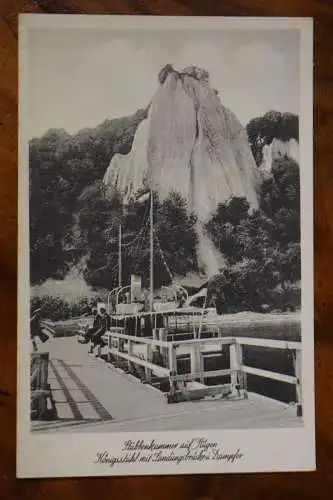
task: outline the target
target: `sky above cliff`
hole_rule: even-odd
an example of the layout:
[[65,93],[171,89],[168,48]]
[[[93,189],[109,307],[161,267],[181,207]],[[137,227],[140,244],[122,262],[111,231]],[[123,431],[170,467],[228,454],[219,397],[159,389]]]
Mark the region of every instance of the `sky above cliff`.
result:
[[158,87],[157,75],[164,64],[171,63],[177,70],[189,65],[194,65],[205,68],[210,74],[211,85],[218,90],[223,104],[234,112],[244,126],[250,119],[261,115],[270,110],[299,113],[300,89],[300,62],[299,33],[295,31],[256,31],[252,30],[232,31],[172,31],[151,31],[147,32],[117,31],[117,36],[105,30],[48,30],[36,29],[29,33],[28,50],[29,65],[27,84],[29,137],[41,136],[48,128],[63,128],[71,134],[83,128],[97,125],[104,120],[128,115],[147,105]]

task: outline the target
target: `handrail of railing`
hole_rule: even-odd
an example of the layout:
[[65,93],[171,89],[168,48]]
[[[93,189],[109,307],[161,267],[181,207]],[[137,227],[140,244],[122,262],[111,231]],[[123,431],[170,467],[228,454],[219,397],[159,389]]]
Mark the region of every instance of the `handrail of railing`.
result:
[[113,348],[109,348],[109,352],[114,355],[119,356],[126,360],[131,362],[136,363],[141,366],[148,369],[153,370],[155,374],[164,377],[168,377],[170,374],[170,370],[167,368],[162,367],[158,365],[156,365],[150,362],[135,356],[125,353]]
[[241,370],[246,373],[248,374],[255,375],[260,377],[267,378],[283,382],[290,384],[296,384],[297,380],[295,376],[288,375],[275,372],[267,370],[251,367],[247,365],[242,364],[241,366]]
[[291,350],[301,350],[302,346],[301,342],[276,339],[255,338],[253,337],[235,337],[233,340],[238,344],[251,346],[262,347]]
[[[214,344],[238,344],[243,346],[248,345],[248,346],[265,347],[274,349],[297,350],[301,350],[302,346],[301,342],[280,340],[248,337],[234,337],[230,336],[226,337],[217,337],[196,339],[192,339],[177,341],[162,341],[145,337],[134,336],[114,331],[109,331],[104,335],[111,336],[144,344],[150,344],[158,346],[164,346],[164,347],[172,345],[176,346],[180,344],[183,345]],[[183,335],[193,333],[191,332],[182,332]],[[120,329],[119,327],[115,327],[115,329]]]
[[172,342],[163,341],[155,339],[143,337],[132,336],[115,332],[108,332],[103,336],[105,337],[109,337],[118,338],[124,340],[128,340],[132,342],[137,343],[153,345],[161,347],[169,347],[171,343]]
[[[133,336],[114,331],[110,331],[106,334],[108,346],[108,352],[131,363],[139,365],[145,369],[148,381],[153,373],[158,376],[167,377],[173,382],[182,382],[192,380],[210,378],[227,375],[231,375],[231,386],[235,388],[240,386],[246,391],[246,375],[248,374],[296,385],[296,393],[297,415],[302,416],[301,360],[301,342],[245,337],[220,337],[167,342],[169,341]],[[295,376],[284,374],[249,366],[243,363],[243,346],[253,346],[274,349],[292,350]],[[215,370],[205,371],[202,367],[202,356],[206,347],[211,345],[220,346],[229,344],[230,356],[230,368],[223,370]],[[189,348],[191,364],[191,372],[187,374],[177,374],[177,350],[180,346]],[[151,362],[151,352],[153,346],[163,348],[167,361],[164,367]],[[121,342],[118,346],[112,344],[112,339],[123,341],[127,341],[128,352],[124,352],[125,342]],[[144,352],[135,354],[133,350],[138,343],[144,347]]]

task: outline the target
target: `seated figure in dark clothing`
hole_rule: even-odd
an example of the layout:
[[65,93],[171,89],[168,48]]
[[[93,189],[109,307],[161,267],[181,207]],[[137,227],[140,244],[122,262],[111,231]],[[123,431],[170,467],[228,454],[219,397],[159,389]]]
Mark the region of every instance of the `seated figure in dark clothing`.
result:
[[43,343],[44,343],[49,340],[49,337],[50,333],[45,333],[45,329],[42,324],[40,314],[41,310],[40,308],[33,311],[32,310],[32,314],[30,318],[30,335],[32,343],[33,349],[33,351],[38,351],[37,343],[36,342],[36,338],[37,338]]
[[95,352],[94,353],[96,357],[100,357],[101,353],[102,341],[102,336],[109,330],[111,325],[111,321],[110,317],[107,313],[105,308],[101,306],[98,316],[99,316],[97,329],[96,330],[93,335],[93,348]]
[[87,340],[89,343],[89,353],[93,353],[93,337],[96,331],[98,330],[100,321],[100,316],[98,315],[97,308],[93,308],[92,310],[93,318],[93,325],[89,328],[88,329],[86,336]]
[[36,337],[40,337],[41,333],[40,314],[40,309],[35,309],[32,313],[30,320],[30,333],[33,349],[33,351],[37,351],[38,349],[36,341]]

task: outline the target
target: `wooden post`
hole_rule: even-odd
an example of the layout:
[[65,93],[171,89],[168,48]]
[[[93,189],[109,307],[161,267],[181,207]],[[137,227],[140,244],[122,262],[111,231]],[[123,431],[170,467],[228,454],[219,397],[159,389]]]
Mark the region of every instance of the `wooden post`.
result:
[[110,335],[108,335],[108,343],[107,358],[107,362],[110,363],[111,361],[111,353],[110,351],[112,347],[112,336]]
[[[170,372],[170,376],[175,375],[177,375],[177,362],[176,349],[175,347],[172,343],[169,347],[169,358],[168,363]],[[170,394],[172,397],[175,393],[175,392],[178,387],[177,382],[175,384],[170,378]]]
[[191,374],[197,372],[196,355],[196,351],[195,346],[194,344],[190,346],[190,368]]
[[34,412],[38,419],[43,419],[45,413],[48,408],[48,401],[47,401],[49,390],[48,379],[48,375],[49,355],[46,351],[32,354],[31,359],[31,363],[32,371],[30,381],[30,387],[32,392],[40,392],[41,396],[32,400],[32,411]]
[[153,230],[154,232],[153,223],[153,187],[151,184],[150,201],[150,288],[149,303],[151,315],[151,320],[152,318],[153,307],[154,291],[154,241]]
[[237,372],[239,368],[238,363],[237,357],[236,344],[234,343],[235,344],[230,344],[229,348],[230,356],[230,368],[232,371],[231,376],[231,380],[232,390],[234,391],[235,387],[238,382],[238,377]]
[[203,359],[201,355],[200,346],[199,342],[195,344],[191,345],[190,352],[191,369],[191,373],[200,373],[200,381],[202,384],[204,379],[203,366]]
[[246,372],[243,371],[243,346],[240,344],[236,344],[237,356],[239,368],[239,372],[240,390],[243,391],[243,394],[246,399],[248,397],[247,392],[247,376]]
[[204,381],[204,359],[201,352],[201,346],[198,342],[196,355],[197,357],[197,363],[199,368],[200,374],[200,381],[203,385]]
[[[128,339],[128,355],[132,356],[133,354],[133,345],[131,339]],[[132,371],[132,363],[129,359],[128,362],[128,370],[130,374]]]
[[[147,362],[151,362],[151,346],[150,344],[146,344],[146,348],[145,359]],[[150,382],[151,380],[152,370],[146,367],[145,368],[145,377],[147,382]]]
[[[161,341],[166,342],[167,340],[167,329],[165,328],[159,328],[158,331],[158,339]],[[160,351],[162,355],[165,365],[166,366],[168,366],[168,355],[169,357],[168,347],[161,347]]]
[[116,366],[118,369],[120,364],[119,361],[119,338],[116,338],[116,352],[117,350],[116,359]]
[[240,390],[244,391],[244,395],[246,395],[247,388],[246,387],[246,374],[242,371],[243,355],[243,350],[241,345],[235,342],[236,343],[230,344],[229,350],[230,348],[230,369],[232,370],[231,377],[231,383],[233,392],[235,391],[240,395]]
[[128,354],[132,356],[133,354],[133,344],[131,339],[128,339]]
[[177,364],[176,349],[174,345],[172,343],[169,347],[169,370],[175,374],[177,373]]
[[297,408],[297,416],[302,418],[303,414],[303,410],[302,391],[302,370],[301,361],[302,363],[301,355],[301,351],[296,349],[295,354],[293,357],[294,371],[296,379],[296,394],[297,402],[296,400]]
[[122,229],[121,224],[119,224],[119,228],[118,245],[118,285],[120,289],[122,285]]
[[192,315],[192,319],[193,331],[193,339],[196,339],[196,326],[195,317],[196,316]]

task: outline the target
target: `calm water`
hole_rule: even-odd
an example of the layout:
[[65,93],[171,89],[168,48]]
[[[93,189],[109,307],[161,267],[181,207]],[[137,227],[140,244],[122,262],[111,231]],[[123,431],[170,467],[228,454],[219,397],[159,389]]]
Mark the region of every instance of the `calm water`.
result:
[[301,326],[300,322],[292,321],[282,321],[278,322],[265,324],[252,322],[251,324],[246,326],[242,325],[230,325],[221,327],[224,336],[238,336],[262,338],[295,341],[301,341]]

